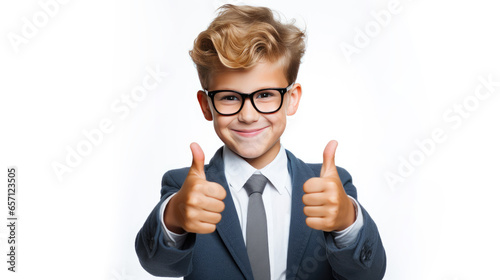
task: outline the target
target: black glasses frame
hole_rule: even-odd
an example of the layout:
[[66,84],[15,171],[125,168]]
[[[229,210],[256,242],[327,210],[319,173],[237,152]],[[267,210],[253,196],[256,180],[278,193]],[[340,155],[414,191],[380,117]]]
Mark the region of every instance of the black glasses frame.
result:
[[[234,115],[239,113],[243,107],[245,103],[245,99],[248,98],[250,99],[251,103],[257,112],[265,114],[271,114],[276,112],[281,109],[283,103],[284,95],[294,86],[294,82],[285,88],[270,88],[260,89],[248,94],[232,90],[220,90],[210,91],[203,89],[204,92],[211,98],[213,106],[219,115],[228,116]],[[216,93],[220,92],[231,92],[239,94],[242,98],[241,107],[234,113],[228,114],[224,114],[218,111],[215,105],[214,97]],[[259,110],[256,106],[253,97],[256,93],[267,90],[278,90],[281,95],[281,99],[280,106],[276,110],[269,112],[263,112]]]

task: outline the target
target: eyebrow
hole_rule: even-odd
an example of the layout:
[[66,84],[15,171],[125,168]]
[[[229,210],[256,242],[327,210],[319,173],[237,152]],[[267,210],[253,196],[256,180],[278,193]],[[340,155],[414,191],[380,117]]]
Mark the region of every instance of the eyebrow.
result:
[[227,88],[221,87],[221,89],[217,89],[207,90],[208,91],[214,91],[225,90],[229,90],[238,92],[243,93],[250,93],[261,90],[265,89],[276,88],[285,88],[288,86],[283,87],[279,86],[263,86],[265,87],[260,87],[252,91],[246,92],[241,91],[233,88]]

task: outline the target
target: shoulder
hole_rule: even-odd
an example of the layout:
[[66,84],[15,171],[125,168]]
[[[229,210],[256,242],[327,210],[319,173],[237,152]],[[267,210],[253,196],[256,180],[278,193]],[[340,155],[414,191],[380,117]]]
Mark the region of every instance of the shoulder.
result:
[[170,170],[165,173],[164,174],[162,178],[162,185],[174,185],[181,186],[186,178],[189,171],[190,167],[183,167],[185,168],[181,168]]
[[[167,185],[172,186],[182,186],[183,183],[189,171],[190,167],[182,167],[184,168],[173,169],[168,171],[163,175],[162,180],[162,184],[163,186]],[[209,164],[205,164],[205,173],[217,171],[223,167],[222,151],[222,147],[217,150],[213,157],[210,160]]]

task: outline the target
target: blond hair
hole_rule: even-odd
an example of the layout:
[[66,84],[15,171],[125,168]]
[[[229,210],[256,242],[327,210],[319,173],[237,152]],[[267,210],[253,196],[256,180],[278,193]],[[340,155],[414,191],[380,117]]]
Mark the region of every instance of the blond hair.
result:
[[249,68],[263,60],[273,62],[277,61],[282,64],[285,76],[289,84],[295,82],[298,72],[301,59],[305,51],[305,33],[294,25],[294,21],[284,24],[274,17],[273,11],[266,7],[238,6],[227,4],[220,7],[217,16],[205,31],[201,32],[195,40],[193,48],[189,53],[196,66],[201,84],[204,89],[208,89],[211,74],[221,70],[237,70]]

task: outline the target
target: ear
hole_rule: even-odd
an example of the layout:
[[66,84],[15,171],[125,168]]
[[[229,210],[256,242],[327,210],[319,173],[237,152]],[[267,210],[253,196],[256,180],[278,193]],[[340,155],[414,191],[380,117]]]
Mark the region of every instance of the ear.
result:
[[299,83],[295,83],[291,90],[289,91],[288,95],[289,95],[287,99],[288,101],[286,104],[286,112],[287,116],[291,116],[295,114],[298,108],[302,93],[301,86]]
[[209,102],[209,97],[201,90],[197,92],[197,98],[204,116],[206,120],[211,121],[213,120],[213,117]]

